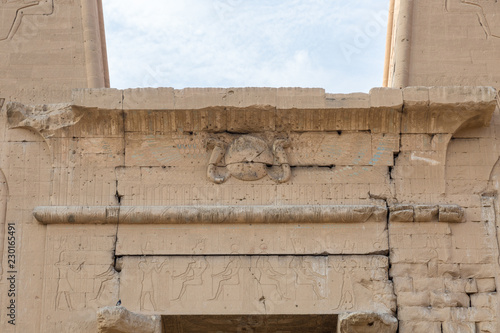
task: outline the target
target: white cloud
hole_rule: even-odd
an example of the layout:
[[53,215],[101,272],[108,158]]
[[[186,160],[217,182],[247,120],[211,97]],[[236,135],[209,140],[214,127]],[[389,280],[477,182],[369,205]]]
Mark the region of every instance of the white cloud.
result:
[[[136,1],[132,0],[104,0],[111,82],[114,87],[168,86],[175,87],[283,86],[323,87],[330,92],[366,91],[373,86],[380,86],[382,79],[382,70],[385,45],[385,23],[378,16],[388,10],[388,0],[353,0],[349,1],[327,0],[187,0],[180,1],[168,0]],[[356,52],[346,55],[340,45],[350,45]]]

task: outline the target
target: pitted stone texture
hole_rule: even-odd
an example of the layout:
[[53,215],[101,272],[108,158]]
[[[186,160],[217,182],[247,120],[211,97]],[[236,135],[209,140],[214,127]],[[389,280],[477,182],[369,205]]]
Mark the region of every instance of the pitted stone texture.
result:
[[98,333],[128,333],[132,332],[137,333],[162,333],[161,324],[161,316],[147,316],[130,312],[125,307],[119,306],[115,307],[108,307],[100,308],[97,313],[98,329]]
[[337,333],[397,333],[398,321],[394,316],[386,313],[359,313],[355,312],[351,313],[340,314],[338,320]]
[[7,115],[10,128],[23,128],[21,127],[31,128],[38,132],[45,137],[49,137],[55,133],[58,130],[68,127],[74,126],[85,115],[81,111],[76,109],[69,104],[57,104],[30,106],[15,102],[11,102],[7,104]]

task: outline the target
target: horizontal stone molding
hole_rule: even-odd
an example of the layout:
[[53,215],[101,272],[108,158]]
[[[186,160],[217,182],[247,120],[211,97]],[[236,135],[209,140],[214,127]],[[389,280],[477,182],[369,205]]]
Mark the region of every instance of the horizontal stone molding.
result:
[[389,207],[390,215],[390,222],[435,222],[458,223],[465,222],[465,211],[460,205],[423,205],[399,204]]
[[387,208],[382,206],[364,205],[329,205],[315,206],[297,205],[295,206],[41,206],[34,209],[34,216],[42,224],[177,224],[206,224],[273,223],[348,223],[387,222]]

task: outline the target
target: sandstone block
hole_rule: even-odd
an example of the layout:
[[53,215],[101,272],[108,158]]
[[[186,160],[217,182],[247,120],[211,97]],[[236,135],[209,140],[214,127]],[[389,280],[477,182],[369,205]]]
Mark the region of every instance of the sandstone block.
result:
[[324,108],[326,99],[325,94],[325,90],[317,88],[278,88],[276,95],[276,107],[280,109],[307,108],[311,109],[318,108]]
[[397,294],[405,292],[413,292],[413,279],[410,277],[394,277],[393,279],[395,292]]
[[115,89],[111,89],[108,88],[104,89],[77,89],[73,90],[72,97],[72,105],[77,106],[91,108],[112,109],[122,109],[122,100],[123,94],[121,90]]
[[467,321],[472,322],[476,322],[491,321],[492,318],[494,318],[494,313],[492,310],[485,308],[480,308],[468,307],[470,308],[462,307],[455,308],[450,308],[450,313],[451,321],[460,322]]
[[[424,277],[428,275],[428,266],[425,264],[413,264],[400,263],[396,264],[393,264],[390,269],[390,276],[395,277]],[[458,264],[457,269],[458,271]]]
[[326,107],[329,108],[354,109],[370,109],[370,95],[365,93],[352,93],[350,94],[326,94]]
[[417,107],[421,108],[423,107],[427,107],[429,102],[429,87],[421,87],[415,86],[413,87],[406,87],[402,89],[403,93],[404,104],[405,108]]
[[468,307],[470,304],[470,300],[468,295],[464,293],[456,293],[440,292],[436,292],[432,291],[430,294],[431,305],[435,308],[452,307]]
[[423,307],[430,306],[431,304],[430,297],[430,293],[428,292],[398,292],[397,295],[397,301],[398,305],[403,306],[418,306]]
[[453,86],[443,87],[436,87],[438,86],[429,88],[429,98],[431,105],[436,104],[462,103],[473,102],[479,102],[490,101],[495,100],[496,96],[496,92],[494,88],[490,87]]
[[479,293],[492,292],[496,291],[496,287],[495,278],[480,278],[476,280],[478,291]]
[[440,292],[444,292],[445,288],[444,284],[444,280],[441,278],[419,278],[417,279],[413,279],[413,282],[414,290],[420,292],[429,291]]
[[460,275],[459,265],[457,264],[452,264],[440,263],[438,266],[438,276],[441,276],[445,278],[458,278]]
[[441,322],[449,320],[451,317],[451,308],[442,308],[422,307],[400,306],[398,309],[398,319],[402,321],[414,321],[437,322]]
[[498,306],[497,301],[498,299],[496,293],[478,293],[470,296],[471,300],[471,305],[472,307],[481,308],[486,308],[493,309],[497,307]]
[[495,270],[493,264],[473,264],[466,263],[462,264],[459,264],[460,270],[460,274],[462,278],[493,278],[495,275]]
[[339,314],[338,320],[337,333],[356,333],[360,332],[369,333],[396,333],[398,326],[398,320],[392,315],[385,313],[359,313],[356,312],[352,313]]
[[390,108],[401,108],[403,105],[403,95],[402,90],[398,89],[386,88],[372,88],[370,91],[370,98],[371,106],[375,108],[381,108],[379,107]]
[[462,293],[466,292],[466,287],[469,282],[469,279],[446,278],[445,278],[444,280],[445,290],[446,292],[457,293]]
[[416,321],[399,321],[399,332],[402,333],[442,333],[441,326],[441,322]]
[[174,109],[175,104],[174,99],[174,88],[137,88],[135,89],[129,89],[123,90],[123,109],[149,110],[162,109]]
[[477,333],[497,333],[498,331],[498,323],[496,322],[479,322],[481,323],[477,323],[476,328]]
[[442,332],[445,333],[476,333],[476,330],[475,323],[471,322],[444,322],[442,325]]
[[126,333],[130,332],[139,333],[161,333],[161,316],[147,316],[131,312],[121,306],[116,307],[106,307],[99,309],[97,314],[98,328],[99,333]]

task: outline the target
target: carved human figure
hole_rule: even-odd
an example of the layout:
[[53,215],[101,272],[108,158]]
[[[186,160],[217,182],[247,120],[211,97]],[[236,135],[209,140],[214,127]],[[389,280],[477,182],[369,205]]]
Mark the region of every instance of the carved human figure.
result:
[[323,291],[326,284],[326,280],[327,276],[316,272],[314,269],[313,264],[304,257],[306,250],[305,246],[302,243],[302,239],[292,239],[292,243],[295,253],[300,256],[294,256],[289,266],[295,273],[295,281],[296,285],[308,285],[312,286],[314,292],[319,299],[324,299],[326,298]]
[[337,262],[332,263],[335,270],[343,275],[343,277],[341,297],[338,308],[344,310],[349,310],[353,308],[355,300],[354,288],[352,279],[353,275],[353,271],[358,265],[356,261],[352,260]]
[[[223,271],[216,274],[212,274],[212,278],[216,285],[217,285],[217,289],[214,297],[209,300],[217,300],[224,290],[224,286],[229,285],[236,285],[240,284],[240,279],[239,274],[241,266],[241,258],[238,256],[231,256],[228,263]],[[233,244],[232,249],[232,255],[237,254],[237,246]]]
[[259,286],[266,285],[274,286],[276,291],[281,299],[288,299],[285,295],[281,286],[282,280],[286,275],[286,274],[276,271],[269,260],[269,258],[267,255],[267,244],[260,244],[261,254],[257,259],[256,266],[256,278],[259,282]]
[[139,262],[139,268],[142,272],[142,278],[140,300],[140,306],[141,310],[145,310],[145,302],[148,297],[153,306],[153,310],[157,310],[154,293],[153,272],[160,273],[162,268],[166,261],[164,261],[160,264],[157,259],[152,259],[150,263],[147,259],[144,259]]
[[23,16],[28,15],[49,15],[53,13],[53,0],[0,0],[0,16],[3,20],[0,20],[0,41],[11,39],[15,34],[21,24]]
[[296,285],[307,285],[312,286],[313,290],[319,300],[327,298],[323,295],[326,282],[326,275],[318,273],[314,270],[313,264],[302,256],[294,256],[289,266],[296,274],[296,280],[295,278]]
[[[59,309],[66,309],[73,310],[70,294],[73,292],[73,288],[70,282],[70,271],[77,273],[81,271],[84,262],[72,262],[65,258],[66,256],[66,252],[61,252],[59,256],[59,261],[55,265],[58,270],[58,282],[56,295],[55,306],[56,310]],[[66,307],[60,308],[61,297],[64,297],[64,301],[66,302]]]
[[[176,276],[172,276],[173,280],[182,279],[181,289],[177,297],[173,300],[175,301],[180,300],[185,293],[188,286],[198,286],[203,285],[203,276],[204,272],[209,268],[209,264],[205,256],[193,256],[187,266],[186,270],[182,273]],[[198,240],[193,250],[195,254],[202,254],[204,250],[205,246],[206,239]]]
[[100,284],[96,296],[91,300],[99,300],[102,295],[105,289],[106,285],[112,282],[112,281],[115,277],[116,272],[113,266],[114,265],[110,265],[107,270],[97,275],[96,278],[100,280]]

